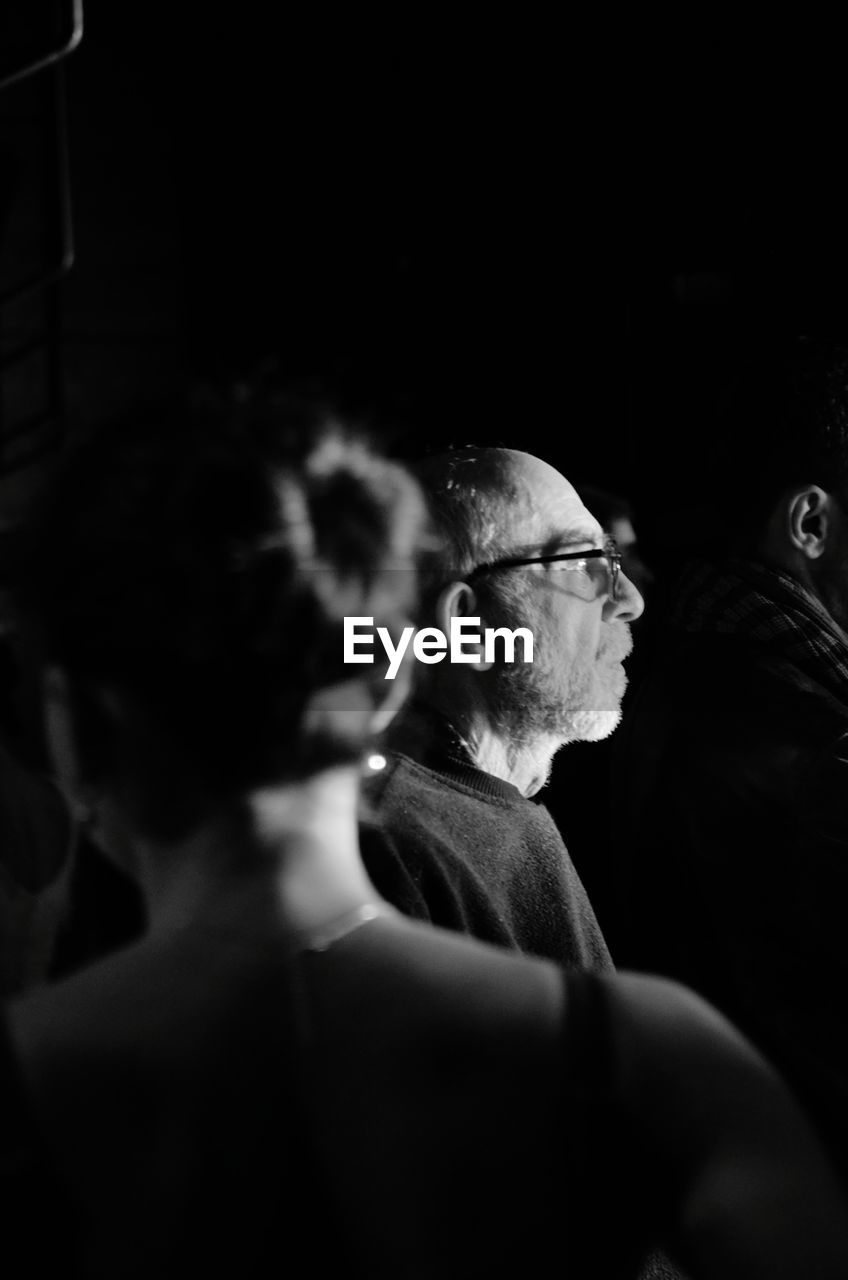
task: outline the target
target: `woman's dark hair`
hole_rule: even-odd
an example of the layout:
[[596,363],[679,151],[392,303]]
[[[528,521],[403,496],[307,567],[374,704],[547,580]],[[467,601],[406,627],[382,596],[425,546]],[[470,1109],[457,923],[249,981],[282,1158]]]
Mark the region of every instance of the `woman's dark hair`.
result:
[[345,667],[341,627],[345,615],[367,615],[395,633],[414,601],[414,561],[424,513],[417,486],[400,466],[387,460],[322,410],[277,399],[145,414],[101,428],[62,460],[33,521],[16,595],[22,610],[36,624],[46,660],[62,665],[78,682],[117,689],[157,724],[216,785],[235,788],[357,757],[365,745],[361,732],[342,722],[306,733],[303,711],[313,693],[357,675],[383,674],[379,667]]

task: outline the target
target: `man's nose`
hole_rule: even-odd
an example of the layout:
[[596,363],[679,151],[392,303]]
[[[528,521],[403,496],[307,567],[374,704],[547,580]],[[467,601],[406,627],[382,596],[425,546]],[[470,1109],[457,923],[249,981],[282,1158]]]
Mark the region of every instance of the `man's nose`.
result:
[[603,609],[603,617],[606,622],[615,619],[627,622],[632,622],[638,619],[644,611],[645,603],[639,590],[624,572],[620,572],[618,583],[618,598],[614,600],[610,598],[605,602]]

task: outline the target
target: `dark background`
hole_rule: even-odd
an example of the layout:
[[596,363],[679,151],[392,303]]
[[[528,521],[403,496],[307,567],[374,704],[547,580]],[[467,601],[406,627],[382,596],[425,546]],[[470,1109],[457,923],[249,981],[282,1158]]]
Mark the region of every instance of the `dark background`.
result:
[[84,39],[64,64],[75,259],[61,286],[62,373],[69,429],[189,381],[224,382],[256,376],[328,389],[350,411],[375,425],[400,455],[449,443],[500,443],[538,452],[574,479],[618,489],[635,502],[642,541],[655,556],[679,530],[698,477],[714,387],[746,346],[773,334],[842,333],[848,292],[840,110],[826,109],[800,88],[799,71],[818,69],[796,46],[778,56],[761,34],[746,48],[714,26],[631,30],[604,14],[595,21],[451,17],[414,9],[372,21],[323,9],[245,3],[210,17],[202,6],[128,5],[86,0]]
[[[4,540],[28,508],[49,451],[23,467],[32,432],[10,434],[34,419],[48,445],[58,403],[64,435],[188,385],[257,378],[327,391],[403,457],[452,443],[497,443],[539,453],[573,480],[616,490],[633,501],[642,553],[659,574],[629,665],[634,688],[649,653],[664,569],[713,534],[697,503],[713,395],[751,344],[801,335],[845,337],[848,324],[843,67],[827,65],[843,49],[840,29],[778,31],[776,15],[749,34],[704,11],[657,19],[557,10],[545,18],[508,9],[466,16],[412,8],[376,17],[250,1],[229,7],[84,0],[84,36],[54,79],[48,70],[0,92],[0,292],[22,273],[56,262],[54,89],[65,105],[73,260],[52,285],[0,310],[0,586]],[[561,755],[546,795],[602,918],[608,881],[598,795],[608,750],[582,744]],[[56,41],[70,10],[68,0],[30,0],[0,9],[0,65],[34,43]],[[49,337],[24,360],[8,354],[40,334]]]

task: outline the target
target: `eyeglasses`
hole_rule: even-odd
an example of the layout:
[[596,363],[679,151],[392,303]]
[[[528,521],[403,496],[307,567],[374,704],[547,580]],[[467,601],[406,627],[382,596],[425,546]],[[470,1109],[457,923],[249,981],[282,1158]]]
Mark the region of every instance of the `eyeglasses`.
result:
[[568,577],[562,584],[568,592],[586,600],[595,599],[602,594],[607,594],[614,602],[620,599],[620,584],[621,554],[614,539],[609,537],[604,540],[604,547],[581,551],[531,557],[506,558],[476,567],[468,576],[469,579],[496,571],[538,564],[553,566],[553,572],[568,572]]

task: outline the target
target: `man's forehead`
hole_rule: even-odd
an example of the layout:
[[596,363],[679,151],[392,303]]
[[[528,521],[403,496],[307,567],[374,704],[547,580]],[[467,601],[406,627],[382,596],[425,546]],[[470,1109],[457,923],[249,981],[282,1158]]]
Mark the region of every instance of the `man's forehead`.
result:
[[566,478],[549,464],[531,455],[514,452],[510,454],[509,467],[517,501],[510,505],[510,519],[513,534],[524,542],[559,543],[563,545],[597,542],[602,533],[599,523],[586,508],[578,493]]

